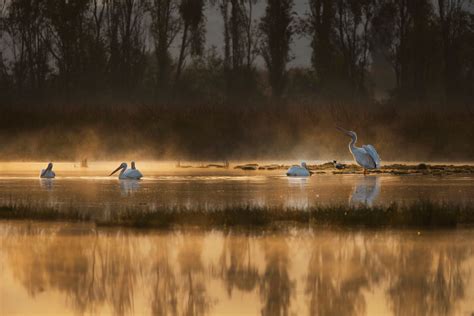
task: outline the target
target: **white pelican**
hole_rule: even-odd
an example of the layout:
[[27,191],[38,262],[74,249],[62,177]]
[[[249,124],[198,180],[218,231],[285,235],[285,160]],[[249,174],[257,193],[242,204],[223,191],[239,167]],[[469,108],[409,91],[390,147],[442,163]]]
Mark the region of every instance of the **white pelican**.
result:
[[118,170],[122,170],[121,171],[119,175],[119,179],[124,180],[128,180],[126,179],[133,180],[139,180],[143,175],[136,169],[134,169],[134,162],[132,162],[132,169],[127,169],[127,165],[124,161],[123,163],[108,176],[110,176],[117,172]]
[[53,164],[50,162],[47,167],[46,169],[42,169],[40,174],[40,178],[44,178],[49,179],[55,178],[55,172],[51,169],[53,168]]
[[364,168],[364,176],[367,169],[376,169],[380,168],[380,164],[381,160],[375,148],[371,145],[364,145],[361,147],[354,146],[357,141],[357,134],[353,131],[348,131],[340,127],[336,128],[352,138],[349,144],[349,149],[353,156],[357,164]]
[[307,177],[311,176],[312,172],[309,171],[305,162],[303,162],[302,161],[301,166],[297,165],[292,166],[288,169],[286,174],[287,176],[300,177]]
[[143,177],[142,173],[137,169],[136,170],[135,161],[131,161],[131,169],[134,170],[135,170],[136,175],[140,177],[139,178]]

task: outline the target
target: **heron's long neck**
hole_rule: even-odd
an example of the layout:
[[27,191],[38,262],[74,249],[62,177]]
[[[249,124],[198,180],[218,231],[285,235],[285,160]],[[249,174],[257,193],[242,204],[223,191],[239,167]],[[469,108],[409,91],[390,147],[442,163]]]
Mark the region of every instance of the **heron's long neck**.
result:
[[353,136],[349,144],[349,148],[351,152],[356,148],[355,144],[357,141],[357,136],[355,136],[357,135]]

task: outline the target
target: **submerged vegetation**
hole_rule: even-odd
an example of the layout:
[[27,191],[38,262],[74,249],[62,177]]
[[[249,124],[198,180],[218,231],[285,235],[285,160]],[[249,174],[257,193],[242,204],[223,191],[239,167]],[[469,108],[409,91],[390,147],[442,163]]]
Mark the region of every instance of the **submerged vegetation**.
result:
[[110,211],[99,214],[81,210],[72,206],[65,208],[42,206],[31,204],[5,205],[0,207],[0,219],[15,220],[77,221],[92,222],[98,225],[109,226],[122,226],[160,228],[164,228],[176,225],[190,225],[204,227],[217,228],[229,226],[251,226],[270,227],[277,226],[282,223],[305,225],[353,226],[370,227],[455,227],[459,225],[474,225],[474,207],[473,203],[463,204],[445,203],[425,201],[419,201],[413,203],[370,206],[362,204],[356,206],[340,205],[324,205],[301,209],[297,208],[246,206],[229,207],[210,209],[204,207],[191,209],[181,208],[168,208],[146,209],[140,207],[114,211]]

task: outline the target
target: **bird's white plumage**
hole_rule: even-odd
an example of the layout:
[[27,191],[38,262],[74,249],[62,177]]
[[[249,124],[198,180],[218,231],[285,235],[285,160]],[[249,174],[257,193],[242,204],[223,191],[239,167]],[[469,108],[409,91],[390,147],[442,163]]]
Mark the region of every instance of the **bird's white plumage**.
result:
[[55,178],[55,172],[51,170],[42,169],[40,177],[43,178],[49,179],[54,178]]
[[53,168],[53,164],[51,163],[49,163],[47,167],[47,168],[41,170],[40,174],[40,178],[49,179],[55,178],[55,172],[51,169]]
[[381,159],[380,158],[377,152],[373,146],[371,145],[363,145],[362,148],[366,150],[367,154],[371,157],[375,164],[375,168],[380,168]]
[[143,176],[139,170],[135,169],[126,169],[124,172],[119,175],[119,178],[122,179],[139,179],[143,177]]
[[121,180],[129,180],[127,179],[134,180],[138,180],[142,178],[143,176],[139,170],[137,169],[127,169],[127,165],[124,161],[117,169],[113,171],[110,175],[112,175],[118,171],[118,170],[122,170],[121,171],[118,178]]
[[298,177],[307,177],[311,176],[311,174],[309,170],[307,168],[306,163],[302,162],[301,166],[297,165],[291,166],[287,171],[287,176]]
[[354,146],[357,141],[357,135],[355,132],[346,130],[341,128],[337,128],[346,134],[351,137],[351,141],[349,144],[349,149],[353,156],[356,163],[363,167],[365,169],[376,169],[380,168],[381,160],[375,148],[371,145],[364,145],[361,147]]

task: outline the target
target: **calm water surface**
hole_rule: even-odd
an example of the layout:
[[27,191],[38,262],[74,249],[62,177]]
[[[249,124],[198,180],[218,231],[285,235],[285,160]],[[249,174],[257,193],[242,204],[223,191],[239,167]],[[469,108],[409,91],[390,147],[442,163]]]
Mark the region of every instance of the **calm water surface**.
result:
[[74,167],[73,163],[63,163],[55,164],[57,178],[52,180],[40,180],[38,176],[39,170],[46,164],[32,163],[0,163],[0,204],[11,203],[31,203],[68,206],[72,205],[100,211],[105,209],[112,210],[122,207],[144,207],[151,208],[165,206],[208,207],[212,208],[233,205],[255,205],[301,207],[306,207],[311,205],[336,203],[341,204],[353,203],[384,204],[394,202],[408,202],[420,199],[459,202],[474,202],[474,176],[439,176],[347,175],[317,174],[310,178],[289,178],[284,175],[284,170],[272,171],[245,171],[230,169],[178,169],[169,164],[145,163],[137,166],[146,175],[141,181],[119,180],[115,177],[107,176],[119,163],[96,163],[87,168]]
[[[294,228],[277,231],[207,230],[182,229],[153,231],[112,228],[108,229],[82,224],[0,221],[0,315],[66,315],[71,314],[152,315],[470,315],[474,312],[474,229],[425,231],[395,230],[330,230]],[[141,181],[123,181],[107,176],[119,163],[95,163],[85,170],[67,162],[54,165],[58,176],[55,180],[39,180],[38,173],[44,163],[0,163],[0,204],[28,203],[46,205],[79,207],[96,212],[113,211],[123,207],[150,208],[163,206],[212,207],[247,204],[273,206],[305,207],[313,205],[334,203],[351,204],[357,203],[378,204],[426,199],[466,203],[474,201],[474,178],[467,176],[408,176],[316,175],[308,179],[288,178],[282,175],[285,171],[252,171],[209,169],[177,169],[170,165],[151,163],[137,164],[146,177]]]
[[137,231],[126,229],[101,229],[86,225],[56,223],[52,224],[0,221],[0,315],[66,315],[70,314],[153,315],[472,315],[474,311],[474,230],[428,231],[401,231],[311,230],[294,228],[287,231],[213,231],[193,230]]

